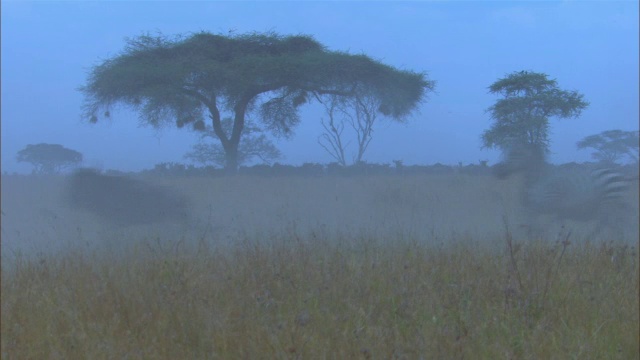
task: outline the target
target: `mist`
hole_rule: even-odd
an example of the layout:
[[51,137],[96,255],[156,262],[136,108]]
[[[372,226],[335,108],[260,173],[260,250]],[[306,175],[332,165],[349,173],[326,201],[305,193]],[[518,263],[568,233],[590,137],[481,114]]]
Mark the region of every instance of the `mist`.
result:
[[[639,45],[638,2],[265,2],[85,2],[3,1],[2,6],[1,157],[2,358],[502,358],[576,358],[587,352],[595,358],[634,358],[638,356],[638,193]],[[152,126],[142,110],[147,97],[130,107],[120,101],[87,113],[87,89],[96,68],[131,51],[131,39],[196,35],[232,37],[272,34],[323,46],[317,59],[359,59],[394,80],[412,78],[424,94],[403,118],[383,116],[387,99],[404,105],[410,96],[381,81],[366,82],[380,101],[354,115],[338,105],[331,114],[322,90],[347,95],[337,71],[303,86],[328,83],[329,88],[261,94],[248,103],[237,154],[215,141],[221,131],[231,138],[238,112],[225,90],[210,90],[222,113],[206,112]],[[500,117],[493,106],[506,97],[488,87],[502,79],[521,76],[557,82],[549,93],[571,99],[570,109],[552,109],[548,127],[534,147],[514,142],[509,132],[487,147],[487,130],[500,121],[521,120],[522,108]],[[300,122],[268,131],[260,103],[275,93],[293,103]],[[609,130],[626,138],[614,144],[624,146],[578,149],[578,141]],[[378,116],[363,143],[354,131],[365,113]],[[335,148],[338,133],[345,155]],[[546,118],[528,113],[524,120]]]

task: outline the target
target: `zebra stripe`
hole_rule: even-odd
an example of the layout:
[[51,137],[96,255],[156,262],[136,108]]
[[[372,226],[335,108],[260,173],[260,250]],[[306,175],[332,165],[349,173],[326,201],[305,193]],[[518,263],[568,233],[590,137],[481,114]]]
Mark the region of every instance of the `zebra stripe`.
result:
[[[594,233],[605,229],[616,230],[633,222],[629,220],[634,214],[631,204],[631,180],[620,171],[612,167],[589,168],[585,165],[572,168],[556,167],[546,163],[540,151],[528,151],[525,147],[508,152],[505,161],[494,168],[496,176],[503,178],[519,175],[523,177],[520,202],[525,214],[525,222],[535,222],[542,217],[564,223],[570,220],[595,225]],[[548,227],[545,223],[541,228]]]
[[612,169],[601,168],[588,171],[569,171],[561,169],[549,169],[532,181],[525,184],[523,204],[527,210],[537,213],[552,215],[561,220],[595,221],[603,221],[616,215],[620,212],[628,209],[627,200],[630,184],[621,173]]

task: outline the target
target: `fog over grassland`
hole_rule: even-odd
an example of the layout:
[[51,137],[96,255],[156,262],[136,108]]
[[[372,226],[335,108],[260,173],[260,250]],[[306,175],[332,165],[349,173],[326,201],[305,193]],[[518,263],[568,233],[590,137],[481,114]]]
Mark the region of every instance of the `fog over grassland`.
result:
[[[2,176],[2,234],[3,258],[20,253],[24,255],[82,249],[90,251],[140,246],[158,241],[171,244],[183,240],[193,246],[203,239],[210,243],[225,246],[244,241],[267,242],[276,238],[321,236],[325,238],[346,239],[373,238],[390,242],[409,239],[427,244],[436,244],[461,241],[502,244],[507,225],[520,240],[555,239],[570,231],[578,241],[614,239],[618,242],[634,243],[638,236],[637,186],[630,186],[627,195],[631,207],[622,227],[601,226],[591,219],[583,222],[527,214],[520,201],[520,179],[499,180],[488,174],[447,173],[422,175],[332,176],[245,176],[225,177],[138,175],[134,178],[148,189],[130,191],[128,183],[116,183],[121,189],[110,189],[99,181],[88,184],[94,188],[81,191],[86,201],[93,200],[95,207],[110,200],[116,203],[91,210],[69,200],[69,191],[79,192],[77,188],[69,188],[70,180],[63,176]],[[162,191],[170,195],[163,205],[157,199],[157,193],[166,197]],[[180,211],[188,208],[189,218],[182,218]],[[150,191],[154,198],[149,198],[145,193]]]
[[[491,108],[502,97],[488,87],[512,73],[544,74],[560,88],[578,96],[584,106],[567,117],[551,116],[548,132],[549,162],[558,163],[591,161],[591,149],[577,150],[576,141],[607,130],[638,131],[638,10],[636,2],[444,3],[247,3],[206,2],[200,3],[70,3],[4,2],[2,14],[2,174],[3,236],[23,245],[33,242],[38,251],[65,242],[97,237],[110,238],[110,230],[97,216],[84,213],[63,200],[64,178],[35,178],[4,175],[32,171],[28,162],[18,162],[16,154],[30,144],[60,144],[83,155],[81,166],[110,170],[138,172],[161,164],[189,162],[184,156],[202,137],[189,126],[177,130],[174,119],[158,130],[146,125],[132,108],[118,102],[93,125],[82,111],[89,93],[77,90],[89,84],[93,68],[129,49],[145,40],[143,35],[190,36],[200,31],[231,37],[246,34],[308,35],[333,55],[354,56],[360,54],[425,81],[425,92],[413,111],[399,123],[384,117],[377,119],[363,160],[371,164],[444,165],[495,164],[501,159],[499,150],[483,148],[483,135],[493,122]],[[490,178],[409,178],[397,177],[340,179],[334,177],[314,179],[212,179],[209,186],[203,180],[150,178],[151,182],[163,182],[195,204],[189,209],[197,224],[208,224],[209,230],[189,225],[190,231],[219,236],[294,226],[323,226],[332,231],[354,231],[415,233],[422,238],[431,232],[441,239],[451,232],[479,234],[502,231],[502,215],[511,213],[515,195],[506,200],[502,183]],[[309,102],[299,108],[300,122],[291,126],[289,136],[274,137],[268,130],[265,135],[282,156],[274,160],[284,164],[329,163],[336,160],[318,143],[329,115],[313,96],[298,95]],[[349,124],[343,123],[348,163],[355,155],[357,143]],[[122,220],[142,218],[140,204],[131,203],[131,217],[123,210]],[[261,125],[257,104],[247,114],[247,120]],[[234,114],[222,107],[221,119]],[[130,199],[118,189],[114,198]],[[108,190],[97,199],[109,200]],[[115,237],[128,237],[128,229]]]
[[639,275],[639,28],[638,1],[441,2],[281,2],[173,1],[77,2],[3,1],[1,27],[1,284],[0,358],[35,359],[141,358],[145,359],[220,358],[456,359],[637,358],[640,338]]

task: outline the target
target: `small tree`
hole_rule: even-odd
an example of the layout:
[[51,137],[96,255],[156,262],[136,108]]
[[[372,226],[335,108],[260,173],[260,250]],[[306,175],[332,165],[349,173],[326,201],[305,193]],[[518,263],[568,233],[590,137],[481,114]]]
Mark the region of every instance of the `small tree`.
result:
[[583,95],[575,91],[568,91],[559,89],[556,80],[550,80],[546,74],[526,71],[512,73],[492,84],[489,88],[490,93],[504,96],[487,110],[494,121],[493,125],[482,134],[483,148],[498,148],[506,152],[513,146],[536,147],[546,153],[549,146],[549,117],[570,118],[576,118],[590,104],[583,100]]
[[[190,123],[196,130],[205,130],[205,120],[210,120],[212,129],[220,141],[225,154],[225,168],[232,172],[237,169],[239,144],[245,128],[245,115],[255,110],[260,116],[267,129],[277,134],[289,135],[300,121],[298,111],[300,106],[320,96],[329,94],[350,97],[360,91],[367,91],[379,101],[378,112],[394,119],[400,119],[412,112],[434,85],[423,73],[399,70],[374,60],[365,55],[353,55],[342,52],[330,51],[310,36],[280,36],[276,34],[216,35],[205,31],[185,37],[171,38],[145,35],[130,39],[122,53],[92,68],[86,85],[81,88],[85,96],[85,117],[92,122],[98,121],[98,116],[110,117],[110,108],[120,102],[139,111],[141,120],[154,126],[173,121],[179,128]],[[224,112],[233,114],[233,126],[230,134],[224,131],[221,120]]]
[[343,136],[344,128],[346,122],[352,129],[356,136],[357,146],[357,151],[353,157],[353,164],[357,164],[362,162],[365,153],[372,139],[373,131],[373,127],[377,118],[377,109],[380,104],[375,97],[364,94],[356,94],[355,96],[347,98],[332,96],[327,96],[323,104],[330,121],[320,120],[325,131],[318,137],[318,142],[323,149],[329,153],[341,166],[347,166],[346,155],[346,149],[351,142],[345,143]]
[[28,145],[17,153],[17,161],[29,163],[34,166],[34,172],[41,174],[52,174],[57,173],[63,169],[71,166],[80,164],[83,159],[83,155],[77,151],[69,149],[57,144],[53,144],[39,143],[41,144]]
[[[281,153],[273,143],[266,135],[262,129],[251,122],[245,123],[244,134],[240,142],[238,150],[238,165],[242,165],[257,159],[265,163],[269,164],[281,157]],[[184,158],[204,165],[211,164],[224,167],[226,163],[226,157],[224,149],[213,129],[207,128],[202,135],[199,143],[195,144],[192,151],[185,154]],[[226,134],[230,134],[233,127],[233,119],[229,118],[225,118],[221,122],[223,129]]]
[[595,135],[588,136],[577,142],[577,148],[582,149],[591,148],[595,150],[591,155],[596,161],[612,164],[619,162],[626,156],[635,162],[638,162],[638,153],[640,146],[640,131],[608,130]]
[[319,136],[318,141],[319,145],[333,158],[335,159],[340,166],[347,166],[345,155],[345,149],[349,144],[343,144],[342,134],[344,130],[344,122],[339,119],[336,119],[336,109],[337,103],[335,102],[322,103],[329,118],[328,122],[321,118],[321,123],[325,131]]

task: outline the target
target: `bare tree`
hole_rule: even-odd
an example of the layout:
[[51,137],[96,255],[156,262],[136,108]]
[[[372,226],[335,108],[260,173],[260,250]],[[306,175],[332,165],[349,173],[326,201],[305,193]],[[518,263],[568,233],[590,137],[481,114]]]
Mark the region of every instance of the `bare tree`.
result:
[[333,99],[326,103],[322,101],[329,119],[328,123],[323,119],[320,120],[325,132],[318,137],[318,142],[327,152],[333,158],[342,166],[347,166],[345,156],[345,149],[349,144],[343,144],[342,139],[342,134],[344,130],[344,122],[342,119],[336,120],[336,109],[338,102],[337,98],[333,96]]
[[354,164],[362,162],[365,153],[372,139],[373,127],[377,118],[377,114],[380,103],[375,97],[364,94],[359,94],[350,98],[342,98],[335,96],[327,96],[326,101],[322,102],[329,118],[328,122],[321,120],[325,132],[321,134],[318,140],[319,144],[342,166],[347,166],[345,155],[346,148],[350,143],[344,141],[343,135],[345,123],[349,124],[355,134],[357,143],[357,150],[352,159]]
[[352,105],[354,110],[352,115],[349,111],[345,111],[346,118],[356,133],[358,144],[358,152],[354,159],[354,163],[360,163],[369,144],[372,138],[373,128],[376,118],[376,110],[380,104],[375,98],[368,96],[357,96],[349,101]]

